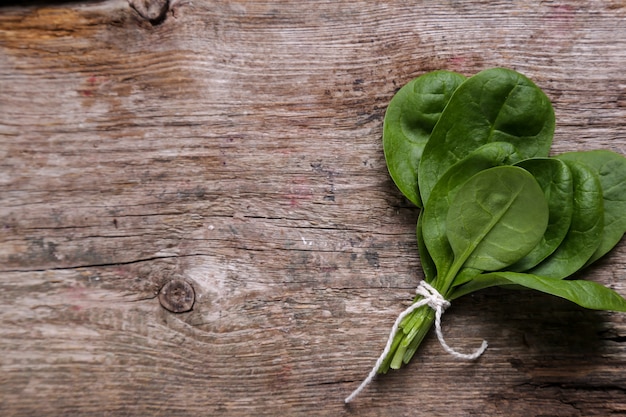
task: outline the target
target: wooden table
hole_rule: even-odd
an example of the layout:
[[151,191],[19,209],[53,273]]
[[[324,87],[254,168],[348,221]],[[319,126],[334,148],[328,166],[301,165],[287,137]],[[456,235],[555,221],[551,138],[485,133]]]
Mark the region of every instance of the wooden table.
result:
[[[626,314],[586,311],[562,300],[526,291],[487,290],[456,301],[443,318],[448,344],[469,352],[486,339],[490,347],[479,361],[468,363],[449,357],[430,334],[410,366],[378,378],[348,407],[342,400],[361,382],[380,353],[396,315],[407,306],[422,275],[413,231],[418,211],[400,196],[386,170],[381,143],[382,120],[389,100],[401,85],[427,71],[444,68],[470,75],[495,65],[516,69],[534,80],[552,99],[558,121],[553,151],[605,148],[626,154],[626,3],[622,0],[544,2],[459,0],[411,2],[325,1],[174,1],[113,0],[74,2],[17,2],[0,8],[0,415],[5,416],[498,416],[603,416],[626,411]],[[626,294],[626,246],[623,241],[611,254],[581,275]],[[166,285],[171,291],[159,300],[158,293]]]

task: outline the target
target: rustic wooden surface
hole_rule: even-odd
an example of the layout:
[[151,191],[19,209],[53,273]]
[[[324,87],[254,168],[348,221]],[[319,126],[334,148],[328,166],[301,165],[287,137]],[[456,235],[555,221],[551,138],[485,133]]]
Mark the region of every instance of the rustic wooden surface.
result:
[[[115,0],[98,2],[18,2],[0,7],[0,414],[4,416],[244,416],[309,415],[332,416],[587,416],[626,413],[626,315],[583,310],[559,299],[528,292],[490,290],[456,301],[443,320],[449,344],[470,351],[485,337],[491,346],[477,363],[462,363],[445,354],[431,334],[410,366],[377,379],[354,403],[345,407],[343,400],[363,379],[380,352],[395,316],[408,304],[421,275],[413,230],[418,211],[405,201],[389,179],[381,150],[381,128],[385,107],[398,87],[426,71],[445,68],[471,75],[487,67],[504,66],[519,70],[539,84],[553,101],[558,121],[553,151],[604,148],[626,153],[626,3],[622,0],[542,2],[465,0],[416,2],[170,0],[162,16],[158,3]],[[584,274],[626,295],[626,246],[623,241],[609,256]],[[160,305],[157,291],[172,279],[189,282],[196,294],[191,311],[175,314]]]

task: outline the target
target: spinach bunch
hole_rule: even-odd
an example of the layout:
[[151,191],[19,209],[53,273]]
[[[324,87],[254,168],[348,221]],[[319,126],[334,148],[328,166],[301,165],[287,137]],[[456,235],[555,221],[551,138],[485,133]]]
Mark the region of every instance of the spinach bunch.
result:
[[[413,80],[399,90],[388,105],[383,128],[383,147],[390,175],[401,192],[420,209],[416,231],[418,248],[426,282],[434,288],[447,300],[453,300],[481,289],[494,286],[519,286],[558,296],[590,309],[626,311],[626,299],[608,288],[590,281],[567,279],[608,252],[619,242],[626,231],[626,158],[609,150],[570,152],[555,156],[549,155],[555,128],[555,117],[551,102],[541,89],[525,76],[509,69],[496,68],[483,71],[469,78],[451,71],[434,71]],[[435,320],[434,310],[426,305],[416,309],[401,321],[389,352],[377,369],[380,374],[409,362]]]

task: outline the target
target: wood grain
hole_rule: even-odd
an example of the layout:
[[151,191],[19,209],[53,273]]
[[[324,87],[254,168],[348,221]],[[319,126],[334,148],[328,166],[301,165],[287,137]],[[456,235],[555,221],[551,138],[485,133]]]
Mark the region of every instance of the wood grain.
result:
[[[364,378],[380,352],[394,318],[409,302],[421,275],[413,230],[418,211],[403,199],[386,172],[381,143],[382,120],[387,103],[401,85],[427,71],[444,68],[470,75],[495,65],[517,69],[535,81],[552,99],[558,120],[553,151],[606,148],[626,154],[626,4],[620,0],[547,2],[462,0],[418,3],[349,1],[171,1],[164,19],[149,22],[125,1],[16,4],[0,8],[0,304],[0,414],[4,416],[317,415],[324,416],[495,415],[598,416],[626,413],[626,315],[582,310],[566,302],[530,292],[490,290],[456,301],[443,320],[448,343],[460,350],[473,350],[484,337],[491,345],[477,363],[456,362],[429,336],[411,366],[377,379],[351,406],[342,401]],[[622,242],[611,254],[583,274],[626,295],[626,247]],[[175,315],[159,305],[158,289],[175,278],[192,284],[196,297],[192,311]]]

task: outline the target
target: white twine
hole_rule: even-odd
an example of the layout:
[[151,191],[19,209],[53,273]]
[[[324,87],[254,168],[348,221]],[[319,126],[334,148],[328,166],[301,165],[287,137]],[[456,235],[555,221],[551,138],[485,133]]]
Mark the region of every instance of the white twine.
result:
[[357,389],[352,392],[344,401],[347,403],[351,402],[373,380],[386,356],[389,354],[394,337],[403,319],[418,308],[427,305],[435,311],[435,328],[438,340],[446,352],[457,358],[467,360],[474,360],[481,356],[488,346],[487,342],[483,339],[482,345],[474,353],[468,354],[464,354],[456,351],[447,344],[444,339],[441,328],[441,317],[444,311],[450,306],[450,302],[446,300],[439,292],[425,281],[421,281],[417,288],[416,293],[424,298],[416,302],[399,314],[392,327],[386,346],[367,377],[360,385]]

